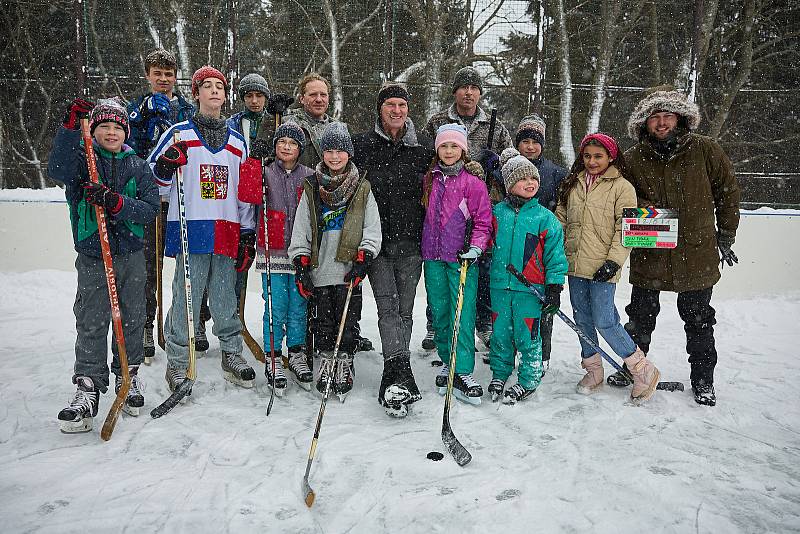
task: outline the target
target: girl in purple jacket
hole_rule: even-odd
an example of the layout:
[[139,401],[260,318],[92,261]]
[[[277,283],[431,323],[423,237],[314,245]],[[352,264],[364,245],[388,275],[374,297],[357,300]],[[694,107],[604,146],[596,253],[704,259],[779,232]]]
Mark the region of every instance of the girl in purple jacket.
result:
[[491,205],[485,183],[465,168],[468,158],[467,131],[459,124],[445,124],[438,129],[435,142],[436,154],[431,169],[425,177],[423,203],[426,210],[422,241],[422,258],[428,302],[432,312],[435,334],[434,339],[440,359],[445,364],[436,379],[436,385],[444,392],[449,372],[448,367],[457,301],[460,264],[465,261],[469,266],[464,294],[457,345],[454,384],[457,397],[473,404],[479,404],[483,389],[473,376],[475,344],[474,336],[478,271],[473,263],[489,246],[492,217]]

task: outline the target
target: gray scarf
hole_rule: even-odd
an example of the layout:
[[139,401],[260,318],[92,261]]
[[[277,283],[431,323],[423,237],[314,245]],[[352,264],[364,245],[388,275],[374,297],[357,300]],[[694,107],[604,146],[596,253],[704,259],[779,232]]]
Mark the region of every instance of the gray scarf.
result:
[[193,116],[193,121],[203,139],[212,150],[217,150],[221,148],[227,137],[228,127],[224,117],[216,118],[201,114],[199,111]]

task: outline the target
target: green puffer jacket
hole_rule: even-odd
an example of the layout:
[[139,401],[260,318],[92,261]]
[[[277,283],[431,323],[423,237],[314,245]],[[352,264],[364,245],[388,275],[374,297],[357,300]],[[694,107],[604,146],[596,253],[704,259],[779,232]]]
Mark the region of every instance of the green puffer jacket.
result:
[[540,205],[537,199],[533,198],[527,202],[517,211],[504,199],[493,208],[493,258],[490,270],[490,288],[530,292],[527,288],[506,270],[508,264],[512,264],[528,281],[539,286],[541,292],[545,284],[556,284],[563,285],[567,267],[563,244],[563,231],[561,225],[552,212]]
[[647,289],[680,292],[705,289],[714,285],[720,279],[719,262],[716,234],[717,230],[729,236],[735,236],[739,222],[740,189],[734,174],[730,161],[719,144],[710,137],[689,133],[681,137],[677,147],[668,158],[662,158],[645,139],[625,153],[630,178],[636,190],[639,207],[651,206],[678,210],[679,226],[677,247],[673,249],[653,249],[637,248],[632,250],[630,281],[632,285]]

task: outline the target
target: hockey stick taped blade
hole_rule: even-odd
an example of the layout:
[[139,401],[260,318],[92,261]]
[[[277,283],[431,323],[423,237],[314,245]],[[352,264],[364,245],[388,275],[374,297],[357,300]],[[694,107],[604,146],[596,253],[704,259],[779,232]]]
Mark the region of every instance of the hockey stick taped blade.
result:
[[194,381],[195,380],[187,379],[177,386],[175,390],[163,403],[152,410],[150,414],[152,418],[159,418],[166,414],[172,409],[191,391]]
[[459,466],[464,466],[470,462],[472,458],[470,453],[467,450],[457,439],[451,429],[443,429],[442,436],[443,443],[445,444]]
[[681,382],[668,382],[662,381],[664,382],[659,382],[656,388],[658,390],[668,391],[672,392],[677,391],[684,392],[684,384]]
[[315,499],[315,494],[313,490],[310,486],[307,479],[305,477],[302,482],[302,488],[304,496],[304,501],[306,506],[310,508],[313,504]]

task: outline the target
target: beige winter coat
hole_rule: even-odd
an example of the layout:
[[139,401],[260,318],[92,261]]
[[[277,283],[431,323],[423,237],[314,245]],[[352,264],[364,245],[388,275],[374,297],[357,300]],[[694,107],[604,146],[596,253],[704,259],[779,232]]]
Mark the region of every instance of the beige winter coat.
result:
[[[621,232],[622,214],[623,208],[637,206],[636,194],[632,185],[622,177],[616,167],[611,165],[605,174],[597,179],[587,193],[585,185],[585,176],[583,170],[578,177],[578,182],[570,192],[567,205],[559,202],[556,211],[556,216],[564,227],[565,241],[565,251],[568,262],[568,275],[591,279],[608,258],[622,267],[629,256],[629,249],[622,246]],[[609,282],[617,283],[621,277],[621,268]]]

